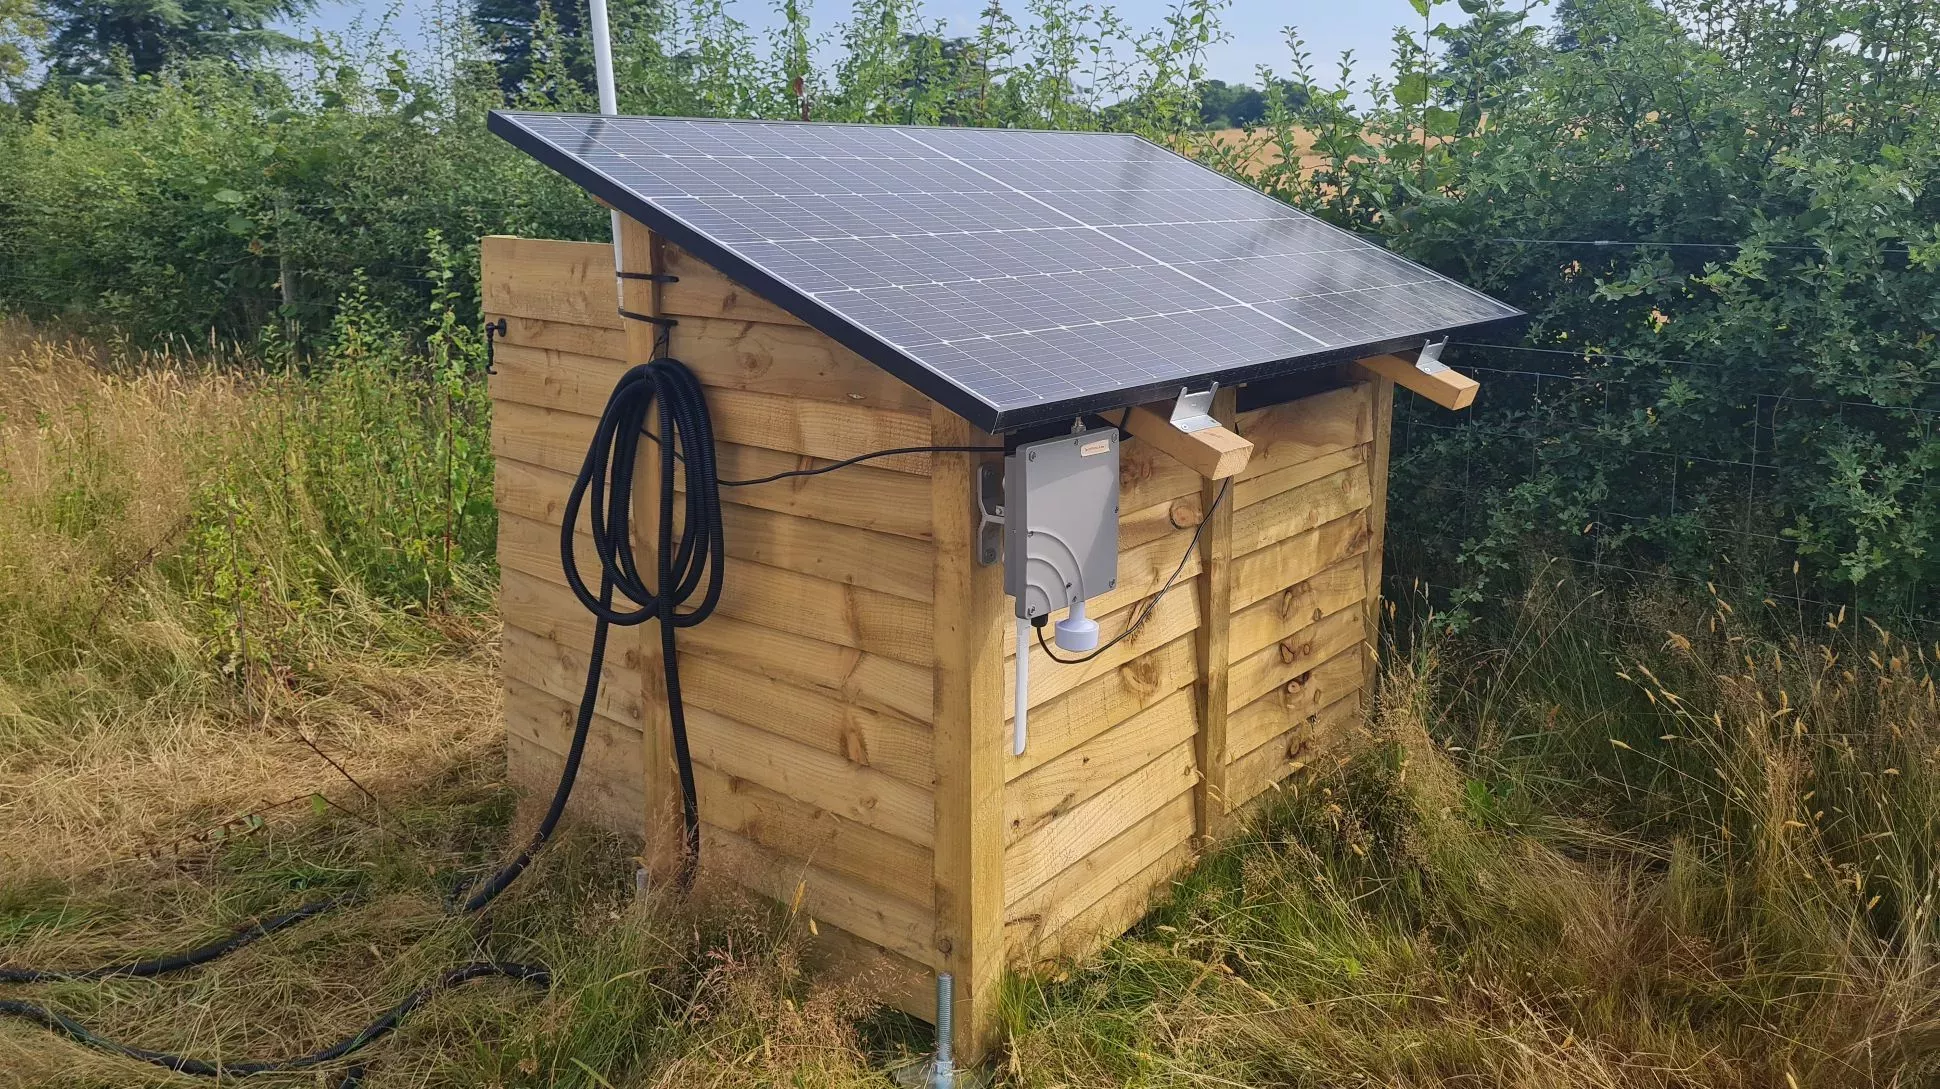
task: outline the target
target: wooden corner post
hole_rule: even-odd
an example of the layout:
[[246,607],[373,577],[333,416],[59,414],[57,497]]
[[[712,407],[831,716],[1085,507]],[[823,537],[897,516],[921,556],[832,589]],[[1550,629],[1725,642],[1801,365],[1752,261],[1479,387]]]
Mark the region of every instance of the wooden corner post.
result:
[[[1003,634],[1006,611],[1001,567],[977,562],[978,453],[938,453],[933,455],[932,506],[934,553],[934,699],[936,948],[955,981],[954,1044],[959,1062],[977,1062],[993,1045],[998,1029],[997,1004],[1003,966],[1004,760],[1006,752]],[[996,441],[939,405],[932,411],[932,441],[938,446],[997,445]]]
[[[667,876],[677,870],[684,845],[680,832],[678,774],[675,766],[658,622],[645,623],[631,630],[613,629],[612,641],[637,640],[641,679],[643,775],[643,859],[650,873]],[[647,227],[628,216],[621,216],[619,272],[658,274],[663,270],[662,243]],[[618,278],[616,300],[624,310],[655,317],[662,315],[662,284],[657,280]],[[649,321],[623,320],[627,365],[646,363],[654,358],[659,328]],[[634,518],[632,528],[636,553],[648,566],[656,564],[657,514]],[[642,443],[637,457],[635,479],[648,485],[658,480],[658,453],[654,443]]]
[[[1202,843],[1222,834],[1229,805],[1227,769],[1230,757],[1227,740],[1229,631],[1231,619],[1233,511],[1237,501],[1232,478],[1202,481],[1200,509],[1209,512],[1200,532],[1200,613],[1195,642],[1197,672],[1198,726],[1195,735],[1199,781],[1195,788],[1195,832]],[[1236,426],[1236,393],[1231,387],[1216,392],[1210,414],[1228,431]]]
[[1384,377],[1375,377],[1370,392],[1373,442],[1368,470],[1370,475],[1369,546],[1365,556],[1365,605],[1364,634],[1366,658],[1363,689],[1370,715],[1379,679],[1379,656],[1382,619],[1382,577],[1393,415],[1396,383]]

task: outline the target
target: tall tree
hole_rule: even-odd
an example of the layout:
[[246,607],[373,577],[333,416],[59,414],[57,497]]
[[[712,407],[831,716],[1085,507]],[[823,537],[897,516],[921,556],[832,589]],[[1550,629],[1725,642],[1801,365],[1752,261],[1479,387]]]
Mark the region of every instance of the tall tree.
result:
[[1264,95],[1259,89],[1246,84],[1233,85],[1217,79],[1206,79],[1199,84],[1200,120],[1205,127],[1213,129],[1235,128],[1257,123],[1265,116],[1266,108]]
[[[549,11],[559,41],[568,45],[567,65],[571,76],[588,87],[592,84],[591,60],[581,45],[585,39],[586,0],[472,0],[472,18],[495,62],[501,89],[509,101],[519,97],[533,71],[535,44],[543,10]],[[625,14],[616,10],[616,17]]]
[[315,0],[45,0],[41,10],[51,32],[47,53],[52,72],[62,78],[86,80],[103,78],[123,62],[137,74],[154,73],[172,61],[212,57],[248,62],[266,53],[307,48],[303,41],[269,28],[274,21],[307,13]]

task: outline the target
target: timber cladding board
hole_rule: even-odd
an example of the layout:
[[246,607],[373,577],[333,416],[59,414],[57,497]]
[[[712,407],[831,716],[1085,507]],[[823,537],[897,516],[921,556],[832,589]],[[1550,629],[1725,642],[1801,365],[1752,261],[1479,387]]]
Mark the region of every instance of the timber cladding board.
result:
[[[640,814],[646,802],[639,776],[633,775],[630,782],[623,782],[617,777],[590,777],[584,781],[584,790],[578,782],[566,809],[569,816],[609,829],[638,828]],[[564,768],[564,756],[534,742],[514,728],[509,720],[506,742],[508,774],[510,781],[534,797],[549,799]],[[639,767],[637,759],[630,767]]]
[[[928,421],[916,414],[841,403],[798,400],[784,395],[711,388],[706,393],[717,441],[839,461],[883,449],[928,446]],[[597,410],[591,415],[570,407],[555,407],[498,399],[494,404],[494,454],[576,475],[597,422]],[[924,453],[910,453],[872,459],[870,466],[927,476],[931,457]]]
[[621,330],[611,245],[541,240],[507,236],[488,236],[482,240],[480,289],[482,309],[488,313]]
[[[633,827],[644,802],[643,785],[637,772],[641,758],[641,735],[638,729],[596,715],[590,727],[579,779],[568,812],[608,827]],[[575,726],[577,702],[558,698],[509,678],[504,682],[509,772],[516,783],[540,797],[549,797],[562,768]]]
[[1355,694],[1362,686],[1362,657],[1358,646],[1352,646],[1273,689],[1251,702],[1229,713],[1229,741],[1231,753],[1246,754],[1340,699]]
[[1340,652],[1361,646],[1365,638],[1364,619],[1359,610],[1348,608],[1336,612],[1278,641],[1233,661],[1229,667],[1228,711],[1235,710]]
[[[485,313],[620,330],[623,324],[617,310],[612,246],[607,243],[573,242],[490,235],[481,241],[481,297]],[[679,280],[663,286],[661,307],[667,314],[744,320],[787,326],[802,326],[799,320],[671,244],[664,243],[664,270]]]
[[[924,407],[920,394],[854,356],[838,355],[840,347],[817,339],[819,335],[802,328],[721,319],[683,318],[669,339],[668,351],[709,387],[916,412]],[[617,378],[629,368],[620,355],[598,355],[517,343],[508,333],[507,342],[497,348],[489,388],[494,398],[597,414]]]
[[1255,446],[1254,456],[1235,479],[1245,482],[1351,447],[1372,441],[1374,436],[1373,383],[1357,383],[1305,397],[1299,400],[1239,414],[1237,431]]
[[706,822],[770,850],[867,884],[885,893],[927,909],[934,907],[933,858],[929,849],[847,819],[748,780],[729,775],[707,765],[696,766],[696,782],[701,815]]
[[1239,508],[1232,516],[1232,549],[1237,554],[1245,554],[1368,507],[1371,500],[1371,486],[1364,466],[1349,466],[1329,475]]
[[[1014,962],[1023,963],[1059,955],[1100,936],[1108,940],[1117,934],[1089,935],[1072,932],[1071,927],[1093,906],[1127,884],[1161,858],[1175,855],[1188,846],[1195,826],[1191,794],[1181,793],[1027,894],[1013,899],[1005,909],[1005,933],[1008,956]],[[1177,872],[1177,865],[1161,876],[1162,881]],[[1050,945],[1062,934],[1065,938],[1063,946]]]
[[[1195,583],[1182,581],[1154,607],[1150,620],[1136,633],[1090,659],[1078,664],[1054,663],[1040,647],[1029,647],[1028,690],[1029,707],[1035,708],[1150,651],[1198,627],[1199,588]],[[1100,618],[1101,630],[1115,633],[1129,621],[1129,615],[1113,614]],[[1013,656],[1004,660],[1004,691],[1011,691],[1015,684],[1016,662]],[[1007,700],[1004,713],[1006,721],[1014,716]],[[1129,605],[1119,612],[1129,614],[1138,605]]]
[[[1160,857],[1118,884],[1084,910],[1066,919],[1057,931],[1039,939],[1031,950],[1032,957],[1038,961],[1072,958],[1088,955],[1122,934],[1138,921],[1177,875],[1191,865],[1195,857],[1189,822],[1182,839],[1172,844]],[[1184,801],[1186,811],[1191,809],[1190,794],[1174,801]]]
[[[588,654],[508,624],[504,629],[501,644],[506,676],[562,699],[577,702],[584,687]],[[595,712],[602,716],[625,724],[637,732],[642,728],[645,713],[641,691],[642,677],[638,672],[624,669],[609,658],[605,667],[605,678],[595,703]]]
[[1044,702],[1032,705],[1030,712],[1030,743],[1024,755],[1006,755],[1006,779],[1015,779],[1142,712],[1194,681],[1193,647],[1189,633],[1106,670]]
[[794,857],[768,849],[726,829],[704,824],[702,828],[702,871],[718,873],[785,904],[798,904],[803,914],[824,921],[899,954],[935,967],[940,963],[931,941],[935,925],[934,912],[896,897],[883,896],[874,887]]
[[681,661],[682,689],[686,702],[759,727],[767,731],[844,759],[859,767],[872,768],[926,790],[935,777],[929,725],[886,712],[848,703],[835,694],[802,687],[703,655]]
[[1005,903],[1013,903],[1110,840],[1146,815],[1180,795],[1189,794],[1198,777],[1194,746],[1189,738],[1075,806],[1044,823],[1005,849],[1003,893]]
[[[850,526],[924,541],[929,537],[930,523],[911,514],[911,504],[927,501],[927,479],[858,465],[840,472],[781,481],[758,487],[723,489],[724,509],[744,507],[792,515],[830,525]],[[567,495],[579,468],[559,469],[500,456],[494,492],[501,509],[556,526],[561,522]],[[826,465],[827,461],[720,443],[717,448],[721,470],[739,479]],[[729,547],[742,547],[729,540]]]
[[[808,505],[804,514],[728,502],[723,504],[724,547],[730,557],[758,562],[841,583],[860,586],[916,601],[929,601],[932,576],[929,547],[922,541],[814,518],[821,510]],[[573,478],[568,474],[511,460],[500,461],[495,480],[495,494],[499,511],[551,527],[559,527]]]
[[1337,700],[1319,712],[1296,721],[1286,730],[1232,761],[1229,771],[1229,805],[1234,808],[1245,805],[1303,766],[1310,765],[1320,753],[1336,748],[1362,718],[1360,694],[1357,690]]
[[[1383,382],[1356,379],[1295,401],[1220,417],[1256,448],[1208,523],[1218,487],[1146,441],[1121,446],[1119,585],[1090,604],[1107,640],[1152,606],[1140,632],[1086,663],[1061,665],[1031,646],[1031,746],[1019,757],[1002,744],[1015,665],[1009,610],[994,569],[971,563],[974,465],[986,455],[906,453],[815,476],[723,491],[724,593],[714,617],[678,637],[708,869],[799,909],[821,925],[826,956],[844,970],[883,973],[892,1005],[930,1017],[929,972],[958,972],[959,1048],[971,1058],[994,1038],[1000,967],[1089,952],[1127,927],[1216,830],[1206,807],[1229,814],[1353,731],[1366,700],[1387,462]],[[548,792],[571,738],[593,626],[559,570],[564,501],[613,384],[652,339],[618,318],[609,245],[488,238],[481,281],[487,315],[507,319],[492,378],[508,753],[516,782]],[[628,265],[679,277],[628,297],[676,320],[669,347],[705,385],[722,477],[752,480],[889,448],[997,442],[687,253],[628,225]],[[673,797],[668,779],[645,773],[667,750],[657,642],[654,633],[612,639],[574,813],[630,832]],[[597,573],[588,535],[577,532],[582,571]]]
[[[749,561],[730,559],[724,570],[724,587],[717,615],[734,617],[759,626],[921,665],[929,665],[930,612],[924,603]],[[558,555],[559,528],[504,512],[500,517],[498,553],[501,565],[564,586]],[[588,537],[580,533],[582,573],[597,572]]]
[[893,836],[920,847],[931,847],[934,841],[935,822],[930,791],[833,754],[695,706],[687,711],[690,739],[695,762]]
[[1010,781],[1005,788],[1005,837],[1010,845],[1048,824],[1195,734],[1196,717],[1190,689],[1182,687],[1157,703],[1078,746]]

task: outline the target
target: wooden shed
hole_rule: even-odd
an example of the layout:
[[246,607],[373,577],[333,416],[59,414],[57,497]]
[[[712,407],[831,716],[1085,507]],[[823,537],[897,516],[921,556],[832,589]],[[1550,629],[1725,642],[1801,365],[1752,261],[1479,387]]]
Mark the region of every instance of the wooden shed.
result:
[[[626,150],[609,126],[575,158],[533,119],[607,126],[629,120],[495,114],[493,126],[620,210],[622,273],[618,300],[612,245],[497,237],[483,240],[482,285],[487,321],[503,323],[492,374],[509,764],[517,781],[548,790],[560,771],[592,645],[589,617],[563,582],[559,549],[564,501],[615,380],[655,352],[656,319],[671,319],[666,350],[704,382],[723,478],[752,478],[894,448],[989,446],[989,452],[920,452],[881,457],[821,475],[723,491],[724,592],[714,617],[679,634],[679,667],[703,832],[700,864],[812,916],[828,962],[882,982],[885,1002],[931,1019],[936,972],[954,973],[958,1053],[974,1059],[992,1043],[997,985],[1003,970],[1088,951],[1124,930],[1234,814],[1363,720],[1373,674],[1391,409],[1396,379],[1453,406],[1473,397],[1473,382],[1385,352],[1433,334],[1514,315],[1507,307],[1361,344],[1259,363],[1220,386],[1210,411],[1221,426],[1188,433],[1170,424],[1171,397],[1117,388],[1049,416],[1062,431],[1079,415],[1127,428],[1119,453],[1117,582],[1088,603],[1105,634],[1117,632],[1173,582],[1135,634],[1081,665],[1063,665],[1028,647],[1029,747],[1017,756],[1007,743],[1016,657],[1002,567],[978,562],[979,524],[989,516],[979,472],[1038,424],[991,430],[882,364],[889,349],[828,316],[826,298],[787,288],[771,254],[758,263],[705,227],[703,215],[620,171],[651,156]],[[656,630],[614,629],[573,811],[646,839],[650,858],[677,850],[675,778]],[[782,131],[800,168],[814,125],[728,126],[741,145],[761,127]],[[1190,362],[1163,389],[1209,384]],[[670,135],[639,120],[647,146]]]

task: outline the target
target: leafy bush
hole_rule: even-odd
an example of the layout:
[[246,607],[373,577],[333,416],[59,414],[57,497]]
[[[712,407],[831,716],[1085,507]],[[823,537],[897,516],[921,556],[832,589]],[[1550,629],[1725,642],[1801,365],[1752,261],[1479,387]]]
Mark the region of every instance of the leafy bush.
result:
[[1931,8],[1840,1],[1799,5],[1582,0],[1562,5],[1547,39],[1506,4],[1463,0],[1469,23],[1399,36],[1395,77],[1373,82],[1376,108],[1358,113],[1300,69],[1307,100],[1274,121],[1311,130],[1320,167],[1304,174],[1276,161],[1254,173],[1270,189],[1530,311],[1523,337],[1449,354],[1483,373],[1485,396],[1470,425],[1450,430],[1440,414],[1406,414],[1398,426],[1395,532],[1401,540],[1440,542],[1417,558],[1418,569],[1463,588],[1465,601],[1514,589],[1530,544],[1589,564],[1733,582],[1759,593],[1820,596],[1929,617],[1940,578],[1940,502],[1933,474],[1940,458],[1940,186],[1940,19]]

